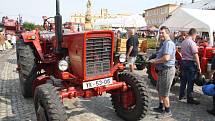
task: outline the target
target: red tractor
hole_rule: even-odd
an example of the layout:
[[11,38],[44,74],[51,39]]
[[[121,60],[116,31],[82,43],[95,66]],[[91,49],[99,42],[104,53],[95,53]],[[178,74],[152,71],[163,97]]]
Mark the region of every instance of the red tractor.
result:
[[21,27],[20,23],[16,20],[12,19],[10,19],[7,17],[3,17],[2,20],[1,27],[4,29],[5,33],[15,34],[19,32],[20,32],[21,28]]
[[34,100],[36,114],[39,121],[53,121],[51,120],[64,121],[68,119],[62,102],[65,97],[70,99],[78,97],[89,98],[95,96],[100,96],[105,92],[110,93],[111,95],[113,106],[118,115],[125,120],[130,121],[140,120],[146,116],[149,104],[147,88],[147,84],[138,76],[128,72],[125,69],[123,62],[125,62],[125,56],[120,57],[120,63],[113,63],[114,53],[114,33],[111,31],[90,31],[79,33],[63,33],[62,28],[62,17],[59,11],[59,1],[57,0],[56,1],[55,31],[38,31],[22,33],[19,41],[17,41],[17,60],[19,75],[21,90],[22,93],[25,98],[33,96]]
[[[206,78],[210,72],[211,70],[211,63],[213,56],[215,52],[215,48],[213,47],[207,47],[207,45],[202,45],[198,47],[199,53],[199,55],[201,67],[202,73],[200,77],[202,78],[200,78],[195,80],[195,84],[199,86],[204,86],[202,85],[206,83]],[[174,86],[176,82],[179,82],[180,80],[180,65],[182,58],[180,51],[180,49],[179,47],[176,51],[176,71],[176,75],[173,82],[172,86]],[[148,77],[154,86],[155,84],[156,86],[157,79],[158,81],[157,72],[156,74],[155,66],[152,64],[148,64],[147,73],[148,73]],[[151,56],[151,58],[155,58],[155,56]]]

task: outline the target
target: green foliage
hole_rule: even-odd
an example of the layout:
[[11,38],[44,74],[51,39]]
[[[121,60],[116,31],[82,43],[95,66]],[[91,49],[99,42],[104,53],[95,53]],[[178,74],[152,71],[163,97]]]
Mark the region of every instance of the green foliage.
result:
[[23,24],[23,28],[28,31],[34,30],[36,26],[34,23],[24,22]]

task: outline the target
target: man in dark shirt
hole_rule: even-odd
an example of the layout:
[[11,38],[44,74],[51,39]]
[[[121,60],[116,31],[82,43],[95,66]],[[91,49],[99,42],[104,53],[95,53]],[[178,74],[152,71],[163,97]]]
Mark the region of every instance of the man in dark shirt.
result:
[[135,36],[135,32],[134,29],[130,29],[129,31],[128,29],[128,39],[126,43],[126,55],[128,63],[130,68],[130,72],[134,72],[134,67],[136,59],[136,57],[138,54],[138,47],[139,43],[138,38],[139,37]]

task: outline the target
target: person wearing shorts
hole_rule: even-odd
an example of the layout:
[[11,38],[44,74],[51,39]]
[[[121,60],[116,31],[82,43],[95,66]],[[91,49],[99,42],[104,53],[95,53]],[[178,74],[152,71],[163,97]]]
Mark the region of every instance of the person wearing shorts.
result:
[[126,43],[126,53],[127,61],[129,65],[130,69],[130,72],[134,72],[134,69],[136,58],[138,54],[138,47],[139,43],[138,38],[135,34],[135,33],[134,29],[129,29],[127,35],[128,33],[128,39]]
[[170,35],[170,32],[168,28],[164,26],[163,25],[160,29],[159,39],[162,43],[162,44],[157,54],[157,55],[156,59],[149,60],[149,62],[156,65],[156,69],[158,73],[157,89],[159,98],[159,107],[154,108],[152,109],[156,112],[162,113],[158,115],[157,118],[164,118],[171,117],[172,115],[170,108],[170,104],[169,97],[170,90],[175,74],[175,56],[176,48],[174,43],[170,38],[169,33]]

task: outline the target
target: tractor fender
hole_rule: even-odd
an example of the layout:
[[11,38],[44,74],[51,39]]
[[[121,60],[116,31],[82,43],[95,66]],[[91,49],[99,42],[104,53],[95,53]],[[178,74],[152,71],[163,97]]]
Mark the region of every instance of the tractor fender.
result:
[[180,52],[178,51],[180,50],[176,50],[176,52],[175,56],[177,61],[181,61],[182,60],[182,56]]
[[[40,46],[40,41],[38,31],[35,32],[33,31],[29,32],[23,33],[21,35],[23,39],[24,43],[32,43],[32,44],[35,48],[36,52],[37,52],[41,59],[42,60],[44,60],[44,58],[41,45]],[[30,38],[34,36],[36,38]]]

